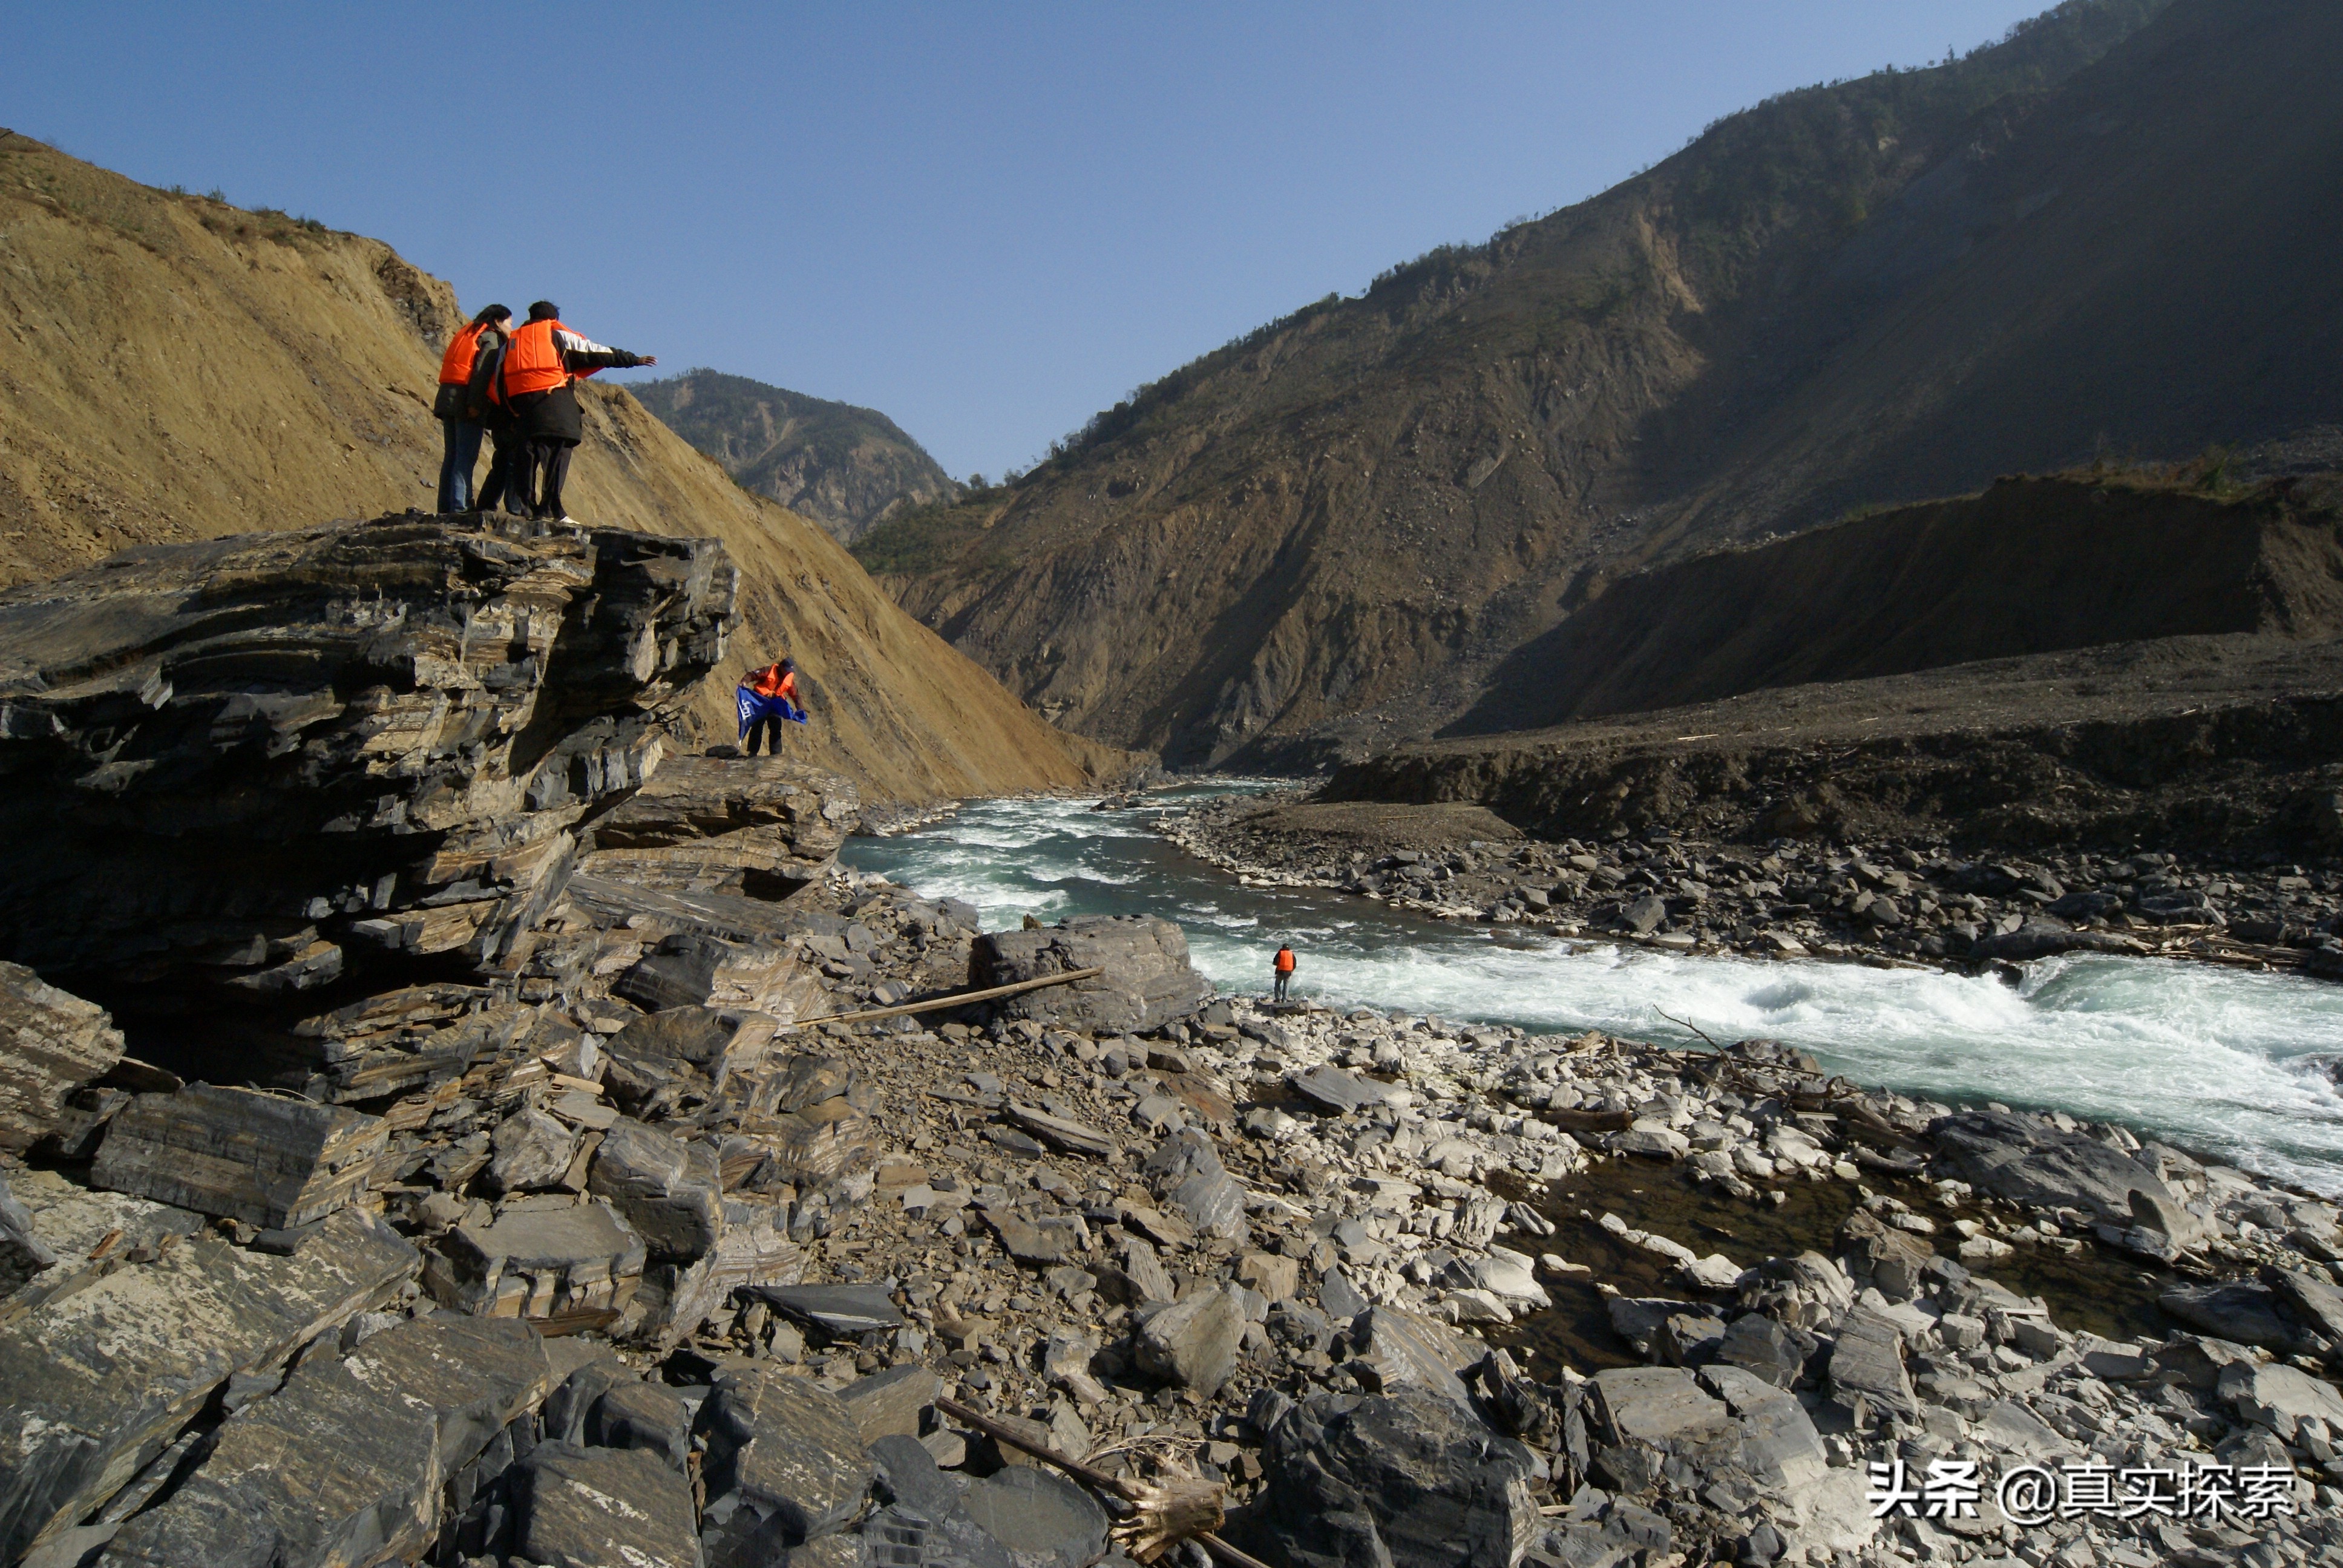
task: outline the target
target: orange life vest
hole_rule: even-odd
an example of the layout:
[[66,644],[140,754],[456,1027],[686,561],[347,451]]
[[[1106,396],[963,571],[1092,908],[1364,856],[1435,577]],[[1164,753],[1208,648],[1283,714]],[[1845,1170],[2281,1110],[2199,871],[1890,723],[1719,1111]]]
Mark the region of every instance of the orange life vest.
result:
[[783,672],[777,664],[757,672],[751,689],[759,696],[764,698],[784,697],[794,699],[798,689],[794,670]]
[[1295,969],[1295,957],[1291,949],[1282,947],[1276,953],[1274,960],[1274,970],[1280,973],[1292,973]]
[[528,322],[511,335],[500,370],[501,395],[504,399],[551,390],[576,379],[565,365],[563,354],[553,335],[565,327],[556,319]]
[[451,340],[444,353],[438,378],[439,386],[462,385],[468,382],[476,363],[480,337],[493,328],[493,324],[476,321],[462,328]]

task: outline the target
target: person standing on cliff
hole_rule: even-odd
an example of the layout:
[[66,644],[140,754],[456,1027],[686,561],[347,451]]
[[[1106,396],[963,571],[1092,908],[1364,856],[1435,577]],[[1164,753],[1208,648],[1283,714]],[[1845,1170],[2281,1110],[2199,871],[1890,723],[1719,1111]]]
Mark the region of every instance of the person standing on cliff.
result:
[[767,755],[778,755],[783,718],[804,723],[805,714],[795,701],[799,689],[793,659],[785,658],[758,671],[741,684],[744,756],[756,756],[760,737],[765,740]]
[[604,368],[653,366],[658,360],[593,342],[564,326],[554,303],[541,300],[531,305],[528,322],[511,334],[498,376],[498,401],[511,413],[522,442],[511,477],[512,495],[538,521],[569,523],[561,496],[571,454],[582,438],[582,409],[575,391],[576,382]]
[[475,371],[484,358],[500,349],[511,312],[499,303],[488,306],[453,337],[443,354],[434,412],[443,427],[443,458],[437,488],[436,510],[442,514],[468,512],[476,508],[472,480],[482,437],[482,410],[474,396]]
[[1289,944],[1282,943],[1273,959],[1273,1000],[1282,1003],[1287,1000],[1289,986],[1296,967],[1295,954]]

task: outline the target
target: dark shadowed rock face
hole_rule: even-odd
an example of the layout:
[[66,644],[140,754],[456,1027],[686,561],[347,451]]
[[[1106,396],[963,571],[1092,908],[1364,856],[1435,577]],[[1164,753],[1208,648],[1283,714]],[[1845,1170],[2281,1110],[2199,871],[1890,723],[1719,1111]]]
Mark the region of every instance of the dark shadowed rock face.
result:
[[738,577],[719,544],[606,530],[537,536],[447,518],[398,516],[367,523],[132,549],[80,573],[0,596],[0,921],[10,953],[55,981],[93,974],[112,986],[202,972],[262,993],[305,990],[337,979],[350,945],[488,958],[557,892],[577,849],[576,829],[598,801],[640,786],[667,744],[658,724],[721,656]]

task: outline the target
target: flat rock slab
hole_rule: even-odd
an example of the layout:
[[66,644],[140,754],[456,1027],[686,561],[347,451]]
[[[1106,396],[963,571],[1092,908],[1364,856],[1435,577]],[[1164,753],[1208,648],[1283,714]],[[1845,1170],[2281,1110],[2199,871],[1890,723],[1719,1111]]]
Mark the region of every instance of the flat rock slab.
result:
[[605,1201],[540,1208],[510,1208],[486,1227],[458,1226],[446,1237],[426,1272],[426,1282],[442,1303],[478,1316],[520,1316],[565,1328],[598,1326],[616,1318],[635,1294],[647,1260],[642,1243]]
[[1330,1066],[1321,1066],[1303,1072],[1288,1074],[1288,1086],[1325,1111],[1337,1115],[1347,1114],[1387,1099],[1390,1091],[1385,1084]]
[[516,1484],[514,1552],[518,1558],[550,1568],[700,1568],[701,1557],[690,1486],[682,1473],[646,1450],[587,1448],[563,1442],[540,1443],[519,1466]]
[[1623,1439],[1659,1444],[1684,1434],[1723,1426],[1730,1420],[1727,1406],[1704,1391],[1691,1372],[1675,1368],[1604,1368],[1594,1378],[1613,1425]]
[[757,1287],[754,1292],[774,1307],[835,1337],[853,1337],[865,1332],[903,1326],[903,1318],[883,1289],[876,1285],[796,1284]]
[[1004,1107],[1004,1113],[1020,1127],[1060,1151],[1106,1159],[1120,1147],[1110,1137],[1095,1129],[1029,1107],[1012,1102]]
[[387,1131],[382,1119],[341,1108],[241,1090],[191,1084],[173,1094],[139,1094],[113,1119],[91,1170],[92,1184],[209,1214],[233,1217],[266,1230],[306,1225],[344,1206],[361,1187],[385,1148]]
[[960,1506],[980,1528],[1007,1549],[1017,1568],[1086,1568],[1106,1549],[1109,1523],[1101,1506],[1080,1484],[1035,1465],[1010,1466],[968,1488]]
[[0,1328],[0,1559],[12,1561],[50,1529],[73,1523],[108,1498],[178,1432],[232,1373],[272,1366],[324,1329],[380,1303],[421,1261],[407,1241],[372,1217],[347,1210],[327,1218],[287,1258],[236,1249],[213,1238],[182,1241],[149,1263],[126,1264]]
[[0,1150],[21,1153],[51,1131],[65,1111],[66,1098],[78,1087],[105,1073],[122,1057],[125,1040],[104,1009],[44,982],[31,969],[0,961]]
[[2079,1207],[2106,1221],[2129,1225],[2135,1213],[2131,1193],[2138,1191],[2177,1208],[2177,1201],[2156,1173],[2124,1151],[2079,1133],[2067,1132],[2042,1118],[2014,1112],[1967,1111],[1939,1118],[1928,1128],[1940,1153],[1964,1178],[1990,1193],[2035,1208]]
[[765,1563],[772,1550],[835,1533],[854,1518],[877,1472],[848,1410],[838,1398],[806,1378],[757,1366],[721,1373],[699,1421],[707,1443],[703,1472],[709,1500],[705,1513],[710,1568]]
[[2308,1418],[2343,1430],[2343,1395],[2330,1383],[2283,1363],[2234,1364],[2223,1370],[2216,1387],[2220,1397],[2232,1403],[2243,1419],[2268,1428],[2285,1441],[2293,1442],[2300,1423]]
[[1901,1333],[1894,1322],[1859,1306],[1850,1311],[1842,1323],[1829,1360],[1828,1382],[1831,1399],[1853,1412],[1867,1411],[1873,1417],[1889,1416],[1906,1421],[1916,1420],[1920,1410],[1902,1355]]
[[103,1563],[156,1568],[251,1561],[308,1568],[417,1556],[437,1533],[446,1480],[472,1461],[513,1418],[541,1402],[554,1380],[539,1337],[523,1324],[437,1314],[374,1334],[348,1358],[312,1353],[280,1391],[223,1426],[212,1452],[161,1504],[133,1517],[109,1544]]

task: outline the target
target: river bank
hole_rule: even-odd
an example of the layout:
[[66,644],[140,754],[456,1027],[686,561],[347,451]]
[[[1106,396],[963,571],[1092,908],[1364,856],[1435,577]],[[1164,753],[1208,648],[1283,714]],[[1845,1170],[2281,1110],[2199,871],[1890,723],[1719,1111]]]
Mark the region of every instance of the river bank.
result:
[[2343,977],[2343,873],[2262,857],[2251,865],[2147,850],[2119,856],[2077,854],[1957,856],[1937,842],[1816,843],[1776,838],[1755,843],[1716,842],[1660,829],[1588,840],[1534,841],[1483,806],[1316,801],[1296,789],[1275,797],[1208,801],[1165,819],[1160,830],[1183,848],[1235,876],[1273,885],[1331,890],[1448,920],[1514,926],[1682,951],[1986,966],[2079,951],[2187,959],[2260,970]]

